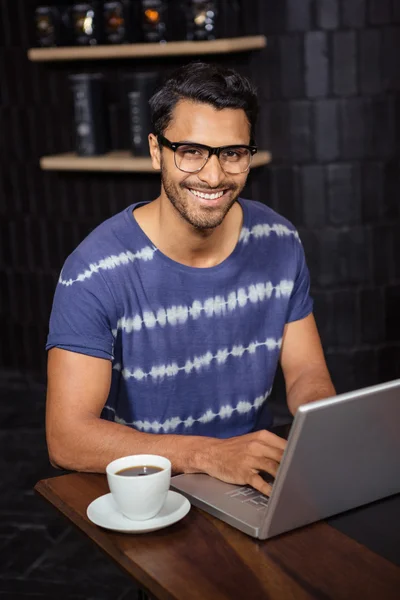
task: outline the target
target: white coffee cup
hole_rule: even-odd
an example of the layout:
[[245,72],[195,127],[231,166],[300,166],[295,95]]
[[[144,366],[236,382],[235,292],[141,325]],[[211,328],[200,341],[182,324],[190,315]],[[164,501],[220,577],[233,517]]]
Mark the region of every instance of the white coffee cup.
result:
[[[160,511],[165,501],[170,486],[171,472],[171,463],[166,457],[142,454],[123,457],[115,460],[108,464],[106,468],[107,479],[113,498],[121,512],[130,519],[140,521],[152,518]],[[118,475],[117,472],[127,468],[144,465],[158,467],[163,470],[144,476],[130,476]]]

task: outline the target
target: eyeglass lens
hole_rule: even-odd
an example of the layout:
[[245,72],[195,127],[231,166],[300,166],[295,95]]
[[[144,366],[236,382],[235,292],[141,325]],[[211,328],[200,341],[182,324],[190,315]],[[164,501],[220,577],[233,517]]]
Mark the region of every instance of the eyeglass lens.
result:
[[[175,162],[177,167],[181,170],[189,173],[199,171],[207,162],[209,155],[208,150],[194,146],[188,145],[178,147],[175,153]],[[252,158],[251,152],[246,147],[240,148],[226,148],[219,154],[219,159],[222,169],[226,172],[232,174],[236,174],[244,172],[248,169]]]

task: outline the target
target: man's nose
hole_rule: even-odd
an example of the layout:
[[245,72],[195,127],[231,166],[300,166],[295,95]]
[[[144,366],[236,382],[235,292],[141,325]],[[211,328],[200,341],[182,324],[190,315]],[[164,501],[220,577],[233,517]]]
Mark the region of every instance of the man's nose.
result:
[[225,174],[221,167],[219,159],[216,155],[212,155],[209,159],[206,164],[197,175],[199,179],[205,183],[207,183],[210,188],[217,188],[222,181],[225,177]]

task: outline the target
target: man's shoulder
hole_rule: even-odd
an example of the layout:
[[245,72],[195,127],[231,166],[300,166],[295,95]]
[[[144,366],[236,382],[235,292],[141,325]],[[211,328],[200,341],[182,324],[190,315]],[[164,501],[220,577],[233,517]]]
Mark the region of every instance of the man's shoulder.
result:
[[103,258],[108,254],[117,253],[126,247],[127,229],[127,213],[129,209],[125,209],[97,225],[76,247],[75,252],[85,259],[91,261]]
[[250,213],[250,221],[252,225],[257,225],[266,224],[271,226],[274,225],[281,225],[293,231],[296,231],[295,226],[286,218],[272,209],[272,208],[256,200],[242,199],[240,200]]
[[132,262],[138,254],[146,260],[146,251],[149,256],[155,251],[141,238],[137,229],[135,234],[135,222],[131,213],[134,205],[132,205],[103,222],[96,227],[87,235],[67,258],[62,269],[62,276],[68,280],[72,279],[82,281],[92,279],[91,275],[100,272],[104,274],[113,272],[116,267]]
[[274,210],[269,206],[265,204],[255,200],[243,199],[242,201],[246,206],[249,211],[251,216],[251,220],[252,224],[263,224],[263,223],[271,225],[278,224],[285,226],[293,230],[297,228],[285,217]]

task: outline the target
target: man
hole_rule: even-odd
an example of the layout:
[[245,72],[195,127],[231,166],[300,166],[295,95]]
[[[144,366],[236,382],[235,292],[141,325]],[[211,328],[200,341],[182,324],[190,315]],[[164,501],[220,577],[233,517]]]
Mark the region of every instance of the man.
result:
[[268,399],[279,359],[285,376],[288,407],[294,415],[299,405],[335,394],[328,372],[313,316],[309,288],[309,277],[300,240],[292,224],[262,204],[238,198],[246,180],[254,152],[254,132],[258,106],[255,92],[248,80],[233,71],[197,62],[178,70],[151,99],[154,133],[148,136],[153,167],[161,170],[162,190],[157,200],[135,204],[96,228],[65,262],[55,294],[48,341],[48,394],[46,419],[49,454],[52,463],[68,469],[103,473],[108,462],[125,454],[152,453],[169,457],[175,472],[203,472],[231,483],[249,484],[267,495],[271,490],[259,472],[276,474],[286,442],[271,432]]

